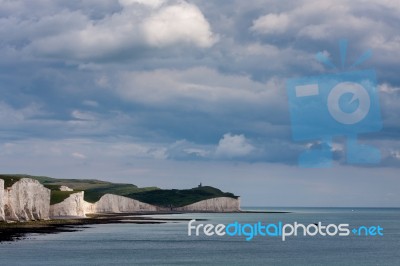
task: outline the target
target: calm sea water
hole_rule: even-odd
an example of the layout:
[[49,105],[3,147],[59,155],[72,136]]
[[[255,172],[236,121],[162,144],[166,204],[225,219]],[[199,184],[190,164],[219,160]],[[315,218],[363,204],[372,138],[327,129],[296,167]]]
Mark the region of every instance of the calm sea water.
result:
[[285,223],[301,222],[307,224],[319,222],[326,223],[348,223],[352,226],[379,225],[384,228],[384,236],[378,237],[355,236],[343,237],[293,237],[284,242],[279,237],[256,237],[251,241],[245,241],[243,237],[202,237],[187,236],[187,222],[159,224],[117,224],[95,225],[82,231],[49,235],[33,235],[27,240],[0,244],[0,265],[134,265],[138,264],[153,265],[400,265],[400,209],[342,208],[247,208],[255,210],[274,210],[293,211],[293,213],[275,214],[244,213],[240,214],[187,214],[158,216],[166,218],[183,218],[208,219],[208,223],[230,223],[236,221],[243,223],[254,223],[259,221],[269,223],[281,221]]

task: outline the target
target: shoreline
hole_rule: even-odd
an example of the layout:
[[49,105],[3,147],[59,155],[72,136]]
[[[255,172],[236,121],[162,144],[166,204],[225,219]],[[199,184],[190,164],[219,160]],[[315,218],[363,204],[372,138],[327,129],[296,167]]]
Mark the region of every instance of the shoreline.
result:
[[[200,213],[221,213],[219,212],[186,212],[146,212],[124,213],[89,214],[86,218],[76,217],[68,217],[45,220],[21,222],[0,222],[0,243],[16,241],[28,239],[30,234],[54,234],[64,232],[74,232],[83,230],[91,225],[102,224],[159,224],[171,222],[179,222],[190,221],[190,218],[161,218],[147,217],[147,215],[160,215]],[[241,211],[237,212],[225,212],[228,213],[287,213],[289,212],[265,211]],[[196,219],[204,221],[207,219]]]
[[95,214],[89,215],[85,218],[77,217],[69,217],[46,220],[31,221],[23,222],[0,222],[0,243],[10,241],[16,241],[26,239],[29,234],[53,234],[63,232],[72,232],[81,231],[91,225],[100,224],[121,224],[125,223],[140,224],[157,224],[169,222],[185,221],[189,219],[166,219],[147,217],[142,216],[150,213],[119,213],[115,214],[109,213],[104,214]]

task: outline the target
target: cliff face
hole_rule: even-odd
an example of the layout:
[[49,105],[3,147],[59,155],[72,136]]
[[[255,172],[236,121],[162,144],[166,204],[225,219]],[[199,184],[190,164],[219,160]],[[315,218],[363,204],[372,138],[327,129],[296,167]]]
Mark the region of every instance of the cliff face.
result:
[[[101,197],[100,200],[95,203],[89,203],[83,200],[84,192],[80,192],[69,195],[71,196],[62,202],[51,206],[50,211],[52,217],[73,216],[78,216],[85,217],[85,214],[94,213],[111,213],[134,212],[141,212],[139,211],[147,212],[169,210],[169,209],[164,208],[141,202],[136,200],[121,196],[111,194],[107,194]],[[212,212],[235,212],[240,211],[240,201],[241,200],[227,197],[220,197],[201,201],[196,203],[181,207],[172,209],[174,211],[189,211],[193,212],[197,211]]]
[[5,221],[4,204],[4,180],[0,179],[0,221]]
[[174,208],[174,210],[179,211],[190,211],[192,212],[197,211],[220,212],[235,212],[240,211],[240,198],[236,199],[228,197],[217,197],[219,198],[214,198],[197,202],[189,205],[177,208]]
[[91,203],[84,201],[84,210],[85,214],[92,214],[96,213],[96,207],[94,203]]
[[86,204],[86,213],[114,213],[127,212],[148,211],[157,211],[159,208],[155,206],[132,199],[126,197],[110,194],[104,194],[96,203],[92,204]]
[[[89,203],[84,200],[84,192],[77,192],[72,194],[62,202],[50,206],[51,191],[34,179],[26,178],[22,178],[8,188],[4,188],[4,180],[0,178],[0,221],[24,221],[46,219],[53,217],[84,217],[88,213],[110,213],[133,212],[147,212],[169,210],[169,209],[156,206],[133,199],[112,194],[105,194],[95,203]],[[240,200],[228,197],[219,197],[201,201],[182,207],[171,209],[174,211],[187,211],[194,212],[198,211],[211,212],[233,212],[240,211]]]
[[61,217],[84,217],[88,214],[103,213],[115,213],[128,212],[151,211],[156,211],[160,209],[158,207],[125,197],[111,194],[107,194],[101,197],[100,200],[95,203],[91,203],[84,201],[84,191],[72,194],[66,199],[62,202],[50,206],[50,216],[54,218]]
[[50,190],[46,188],[37,181],[29,178],[22,178],[10,187],[5,189],[3,198],[5,218],[6,220],[17,221],[24,221],[45,219],[49,219],[50,197]]
[[84,193],[83,191],[81,192],[74,193],[70,195],[68,195],[70,196],[60,203],[55,204],[50,206],[50,217],[63,217],[72,216],[81,217],[85,217],[85,207],[86,205],[84,199]]

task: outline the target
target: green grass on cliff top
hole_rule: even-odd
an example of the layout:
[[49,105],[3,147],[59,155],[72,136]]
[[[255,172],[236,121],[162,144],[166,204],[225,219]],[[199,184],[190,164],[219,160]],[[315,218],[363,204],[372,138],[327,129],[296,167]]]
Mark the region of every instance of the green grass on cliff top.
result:
[[[164,190],[157,187],[146,187],[140,188],[135,185],[129,184],[120,184],[97,180],[85,179],[59,179],[42,176],[16,175],[0,175],[0,179],[4,179],[5,183],[4,187],[9,187],[22,178],[30,178],[35,179],[51,190],[51,204],[55,204],[61,202],[72,194],[80,191],[84,191],[84,199],[89,202],[93,203],[99,200],[104,194],[113,194],[127,197],[151,204],[163,207],[179,207],[191,204],[203,200],[219,197],[239,198],[233,194],[222,191],[216,188],[209,186],[198,187],[190,189],[178,190],[179,189]],[[73,191],[58,191],[61,185],[67,186],[75,190]]]
[[0,175],[0,179],[3,179],[4,181],[4,188],[11,187],[14,183],[18,181],[22,178],[24,177],[21,175]]
[[66,191],[52,190],[51,193],[51,197],[50,204],[53,205],[59,203],[60,203],[70,196],[70,195],[78,192],[80,191]]
[[126,196],[134,199],[154,205],[165,207],[180,207],[195,203],[204,200],[219,197],[228,197],[237,199],[238,197],[231,193],[227,192],[223,192],[216,188],[209,186],[203,186],[190,189],[179,190],[177,189],[166,190],[148,191],[131,194]]

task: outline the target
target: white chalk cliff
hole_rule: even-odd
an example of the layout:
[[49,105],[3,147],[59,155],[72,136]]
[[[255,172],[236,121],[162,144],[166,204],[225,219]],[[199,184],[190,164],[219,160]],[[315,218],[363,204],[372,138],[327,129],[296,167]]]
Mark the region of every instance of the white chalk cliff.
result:
[[69,195],[70,196],[63,201],[59,203],[50,206],[50,217],[67,217],[72,216],[81,217],[85,217],[85,211],[86,203],[84,200],[84,193],[82,190],[81,192],[77,192]]
[[50,216],[55,218],[58,217],[66,217],[70,216],[79,217],[84,217],[88,214],[103,213],[120,213],[125,212],[156,211],[160,209],[156,206],[145,203],[129,198],[121,196],[110,194],[106,194],[101,197],[98,202],[92,203],[84,201],[84,191],[81,192],[73,193],[66,199],[60,203],[55,204],[50,207]]
[[[50,211],[52,217],[80,216],[84,218],[86,214],[105,213],[141,212],[146,212],[170,210],[170,209],[164,208],[141,202],[140,201],[122,196],[111,194],[105,194],[96,203],[90,203],[83,200],[84,192],[80,192],[69,195],[71,196],[62,202],[51,206]],[[172,209],[174,211],[189,211],[193,212],[197,211],[212,212],[235,212],[240,211],[240,201],[241,200],[227,197],[219,197],[201,201],[182,207]]]
[[156,211],[160,209],[156,206],[141,202],[137,200],[121,196],[110,194],[104,194],[96,203],[92,204],[94,206],[87,206],[87,213],[115,213],[128,212],[149,211]]
[[0,179],[0,221],[5,221],[4,204],[4,180],[2,179]]
[[28,178],[23,178],[14,183],[11,187],[4,189],[3,201],[5,220],[10,221],[24,221],[45,219],[49,219],[50,197],[50,190],[46,188],[36,180]]
[[240,198],[236,199],[228,197],[216,197],[218,198],[213,198],[205,200],[200,201],[192,204],[177,208],[174,208],[174,210],[179,211],[189,211],[193,212],[194,211],[217,212],[235,212],[240,211]]
[[[68,198],[59,203],[50,206],[50,201],[51,191],[45,187],[36,180],[29,178],[23,178],[15,182],[10,188],[4,188],[4,180],[0,178],[0,221],[23,221],[47,219],[50,217],[54,218],[61,217],[84,217],[88,214],[101,213],[145,212],[171,210],[138,201],[127,197],[110,194],[105,194],[96,203],[90,203],[85,201],[83,191],[70,194]],[[174,211],[187,211],[194,212],[198,211],[211,212],[233,212],[240,211],[240,200],[228,197],[219,197],[201,201],[185,206],[171,209]],[[65,188],[62,191],[70,191]]]
[[68,187],[69,186],[65,186],[63,185],[61,186],[60,186],[59,190],[62,191],[73,191],[73,189]]

